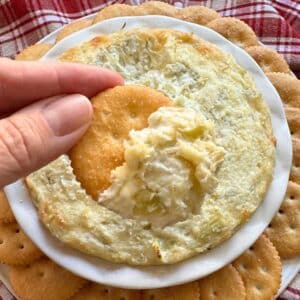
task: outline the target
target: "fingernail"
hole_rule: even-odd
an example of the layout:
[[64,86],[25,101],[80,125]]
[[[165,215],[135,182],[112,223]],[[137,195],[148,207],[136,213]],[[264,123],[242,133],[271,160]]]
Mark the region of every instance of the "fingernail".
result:
[[92,116],[92,106],[89,100],[84,96],[77,94],[73,94],[75,95],[71,95],[56,97],[54,101],[49,103],[42,109],[42,113],[49,125],[53,132],[57,136],[62,136],[67,135],[75,131],[85,125],[91,120]]

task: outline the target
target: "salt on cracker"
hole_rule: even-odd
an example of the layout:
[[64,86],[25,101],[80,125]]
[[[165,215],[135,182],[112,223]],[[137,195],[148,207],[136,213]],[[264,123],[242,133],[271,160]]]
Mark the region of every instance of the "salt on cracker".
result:
[[103,285],[95,283],[89,282],[89,283],[80,289],[71,299],[72,300],[93,300],[97,299],[106,300],[141,300],[141,291],[137,290],[133,290],[116,288]]
[[200,299],[209,300],[241,300],[246,299],[246,293],[244,284],[241,277],[236,269],[230,264],[216,272],[206,277],[199,280]]
[[244,22],[236,18],[228,17],[224,17],[222,18],[218,18],[208,23],[206,26],[224,36],[224,37],[242,48],[246,48],[251,46],[258,45],[258,40],[256,35],[252,29]]
[[92,25],[92,20],[86,19],[80,19],[64,26],[61,30],[57,35],[55,40],[56,42],[56,43],[73,33],[90,26]]
[[285,198],[279,210],[266,230],[266,233],[278,251],[281,257],[288,258],[296,255],[300,253],[300,185],[291,181],[290,181],[288,185],[287,192]]
[[290,71],[289,67],[283,56],[278,53],[274,50],[270,48],[263,46],[251,46],[253,47],[246,48],[246,50],[251,57],[255,60],[265,73],[266,72],[278,72],[289,73]]
[[18,266],[10,267],[9,272],[9,279],[12,287],[18,297],[23,300],[41,300],[68,299],[74,295],[86,282],[86,280],[75,275],[59,266],[47,258],[43,258],[28,266]]
[[13,213],[11,209],[5,194],[3,190],[0,190],[0,224],[3,223],[10,223],[15,222],[15,218]]
[[29,61],[33,61],[38,60],[51,49],[52,45],[48,44],[36,44],[29,47],[28,47],[22,51],[17,55],[16,54],[15,60]]
[[89,194],[96,200],[100,192],[106,189],[111,183],[111,171],[124,162],[124,149],[123,142],[128,136],[130,129],[140,130],[147,127],[150,114],[162,106],[173,106],[174,104],[168,98],[158,91],[142,86],[119,86],[100,93],[91,100],[93,107],[93,119],[90,127],[80,141],[70,152],[70,156],[76,177]]
[[199,288],[198,283],[199,282],[196,281],[185,284],[166,288],[156,289],[144,290],[143,293],[142,300],[195,300],[199,300]]
[[233,265],[237,270],[241,276],[245,286],[246,292],[246,299],[253,300],[251,299],[260,300],[268,300],[275,296],[280,286],[281,280],[281,263],[280,258],[276,249],[268,238],[263,234],[249,249],[233,262]]
[[8,224],[0,224],[0,262],[7,264],[16,265],[27,264],[32,262],[44,255],[33,243],[25,234],[20,228],[17,223],[10,223]]

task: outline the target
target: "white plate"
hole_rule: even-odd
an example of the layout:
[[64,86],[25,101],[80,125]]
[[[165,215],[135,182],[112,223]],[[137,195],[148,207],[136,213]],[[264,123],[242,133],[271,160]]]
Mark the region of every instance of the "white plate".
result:
[[269,223],[280,206],[286,190],[291,162],[291,155],[292,149],[290,136],[281,101],[275,89],[255,62],[248,54],[215,32],[205,27],[171,18],[159,16],[144,16],[140,17],[126,17],[107,20],[80,31],[66,38],[49,51],[44,59],[53,59],[68,48],[102,33],[109,33],[119,30],[126,21],[126,28],[146,27],[174,28],[182,31],[191,32],[216,45],[225,51],[230,52],[241,66],[248,70],[270,108],[274,132],[277,140],[275,176],[265,199],[247,224],[243,225],[231,238],[216,248],[208,252],[174,265],[145,267],[134,267],[110,263],[79,252],[64,245],[54,238],[43,226],[38,219],[37,213],[23,184],[20,180],[6,188],[10,204],[19,223],[27,234],[49,257],[62,266],[79,275],[100,283],[127,288],[155,288],[184,283],[207,275],[219,269],[233,260],[253,244]]

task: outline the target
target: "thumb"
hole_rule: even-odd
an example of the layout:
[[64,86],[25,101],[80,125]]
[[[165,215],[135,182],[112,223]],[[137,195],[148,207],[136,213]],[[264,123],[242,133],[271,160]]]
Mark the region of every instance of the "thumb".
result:
[[89,126],[90,121],[92,117],[92,106],[89,100],[85,96],[74,94],[53,97],[36,103],[21,110],[7,118],[0,120],[0,188],[22,177],[43,166],[69,150],[83,134]]

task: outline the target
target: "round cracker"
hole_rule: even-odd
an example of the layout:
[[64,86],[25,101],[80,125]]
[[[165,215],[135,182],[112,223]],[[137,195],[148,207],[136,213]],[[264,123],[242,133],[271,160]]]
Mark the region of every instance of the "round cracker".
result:
[[52,45],[48,44],[37,44],[30,46],[21,51],[17,56],[16,54],[15,60],[30,61],[34,61],[39,59],[51,49]]
[[157,289],[144,290],[143,293],[142,300],[183,300],[181,299],[188,300],[199,300],[199,287],[198,282],[194,281],[186,284],[165,288]]
[[[293,162],[290,176],[290,180],[300,184],[300,145],[299,132],[300,124],[299,120],[300,112],[300,81],[294,77],[290,75],[283,73],[274,73],[267,73],[268,77],[276,89],[285,105],[285,110],[290,130],[292,135],[293,149]],[[291,252],[292,253],[298,254],[298,250],[295,248],[290,251],[282,250],[284,249],[279,250],[281,255],[286,256],[292,256]],[[283,241],[288,239],[291,235],[287,235]]]
[[280,96],[283,102],[288,105],[300,108],[300,81],[296,78],[290,75],[283,73],[278,73],[280,72],[274,73],[275,72],[271,73],[266,74],[276,89]]
[[241,300],[246,299],[246,293],[244,284],[241,277],[236,269],[230,264],[216,272],[200,280],[199,281],[200,299],[213,300]]
[[74,21],[69,24],[65,25],[56,36],[56,43],[73,33],[90,26],[92,25],[92,20],[86,19],[80,19],[75,21]]
[[0,262],[7,264],[16,265],[21,265],[30,263],[40,258],[43,254],[33,243],[25,234],[20,228],[17,223],[10,223],[8,224],[0,224]]
[[189,6],[177,11],[176,17],[188,22],[197,23],[195,24],[205,25],[210,22],[220,17],[218,13],[216,11],[204,6],[195,5],[193,6]]
[[208,23],[206,26],[217,32],[235,44],[243,48],[246,48],[251,46],[258,45],[258,40],[256,35],[250,26],[249,26],[244,22],[236,18],[228,17],[224,17],[222,18],[218,18]]
[[105,7],[100,11],[99,11],[93,20],[93,24],[100,22],[104,20],[116,17],[128,16],[132,16],[136,15],[135,11],[135,7],[130,5],[124,4],[116,4]]
[[283,56],[278,53],[274,50],[264,46],[253,46],[246,49],[246,50],[251,57],[255,60],[265,73],[266,72],[278,72],[289,73],[290,71],[289,67]]
[[124,149],[123,142],[128,136],[130,129],[140,130],[148,126],[148,116],[162,106],[170,106],[175,105],[168,98],[158,91],[142,86],[119,86],[100,93],[91,100],[94,108],[93,113],[93,119],[90,127],[80,141],[70,152],[70,156],[76,177],[81,183],[83,188],[96,200],[99,194],[111,184],[111,171],[124,162]]
[[10,267],[9,272],[9,279],[12,287],[18,297],[23,300],[39,300],[68,299],[72,296],[88,281],[75,275],[59,266],[47,258],[43,258],[28,266],[18,266]]
[[11,209],[5,194],[3,190],[0,190],[0,223],[10,223],[15,222],[15,218],[13,213]]
[[276,249],[268,238],[263,234],[249,249],[233,262],[233,265],[237,270],[241,276],[245,286],[246,292],[246,299],[267,300],[272,299],[276,294],[280,286],[281,280],[281,263],[280,258]]
[[106,300],[140,300],[141,298],[141,291],[137,290],[132,290],[116,288],[111,287],[95,283],[89,282],[89,283],[80,289],[71,299],[72,300],[93,300],[97,299]]
[[290,181],[288,185],[287,192],[284,200],[277,214],[276,214],[268,228],[266,229],[266,233],[278,251],[280,256],[284,258],[288,258],[300,254],[300,185]]
[[136,15],[160,15],[172,17],[177,17],[176,14],[177,14],[177,10],[174,6],[162,1],[147,1],[139,5],[134,7]]

